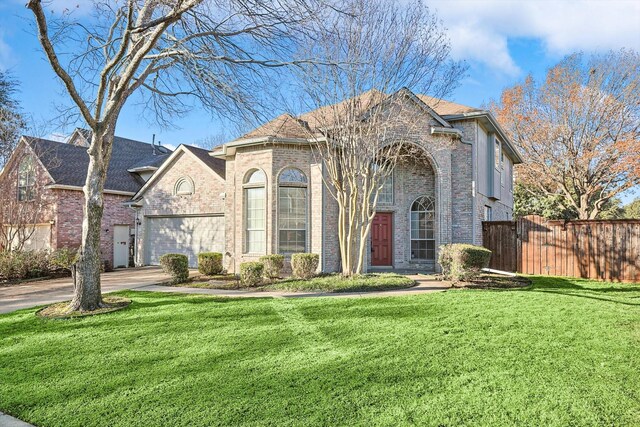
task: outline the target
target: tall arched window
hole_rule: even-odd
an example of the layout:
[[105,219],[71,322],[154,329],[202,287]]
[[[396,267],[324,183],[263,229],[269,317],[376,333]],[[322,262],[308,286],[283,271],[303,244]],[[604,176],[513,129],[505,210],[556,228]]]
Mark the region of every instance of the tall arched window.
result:
[[20,162],[18,172],[18,192],[17,196],[19,201],[32,201],[35,197],[35,168],[34,161],[32,156],[27,156]]
[[280,174],[278,182],[278,239],[279,253],[289,254],[291,253],[306,252],[307,230],[307,179],[303,172],[297,169],[292,168],[288,168],[283,170]]
[[414,201],[411,207],[411,260],[435,260],[435,204],[433,198],[427,196],[423,196]]
[[266,177],[263,171],[256,169],[249,172],[245,178],[244,188],[245,210],[245,253],[264,253],[266,246],[266,222],[265,218],[266,206],[265,202],[266,196]]

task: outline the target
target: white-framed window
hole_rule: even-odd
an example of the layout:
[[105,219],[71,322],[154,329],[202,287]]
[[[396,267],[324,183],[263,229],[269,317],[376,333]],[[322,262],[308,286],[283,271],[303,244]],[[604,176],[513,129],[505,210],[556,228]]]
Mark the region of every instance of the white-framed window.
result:
[[20,163],[18,169],[18,174],[17,197],[18,201],[32,201],[35,197],[35,168],[33,156],[26,156]]
[[492,207],[485,205],[484,208],[484,221],[492,221]]
[[255,169],[246,174],[244,186],[245,218],[245,253],[264,253],[266,248],[266,177],[263,171]]
[[194,193],[194,184],[190,177],[180,177],[176,182],[174,189],[174,195],[190,195]]
[[308,221],[307,208],[307,178],[303,172],[294,168],[286,168],[280,174],[278,180],[278,252],[282,254],[287,254],[303,252],[307,252],[307,225]]
[[410,217],[411,223],[411,260],[435,260],[435,202],[433,198],[428,196],[422,196],[414,201],[411,207]]
[[501,170],[501,144],[499,139],[494,137],[495,142],[494,165],[495,169],[500,170]]
[[393,205],[394,201],[394,177],[392,171],[385,179],[382,187],[379,192],[378,197],[378,204],[382,206],[386,206]]

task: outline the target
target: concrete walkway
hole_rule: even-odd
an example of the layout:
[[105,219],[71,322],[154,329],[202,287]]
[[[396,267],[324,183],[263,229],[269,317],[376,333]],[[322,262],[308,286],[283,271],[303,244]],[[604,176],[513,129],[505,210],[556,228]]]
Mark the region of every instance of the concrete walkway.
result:
[[0,427],[32,427],[34,426],[4,413],[0,412]]
[[[5,313],[24,308],[70,300],[73,294],[73,283],[70,277],[56,279],[27,282],[9,286],[0,286],[0,313]],[[115,271],[101,274],[101,284],[103,293],[127,289],[135,289],[149,285],[167,282],[171,278],[162,272],[159,267],[141,267],[115,270]]]
[[175,293],[196,294],[200,294],[224,297],[273,298],[293,298],[316,297],[382,297],[423,294],[433,292],[440,292],[451,288],[450,282],[434,280],[432,276],[414,275],[407,275],[419,284],[411,288],[371,292],[301,292],[279,291],[258,291],[214,289],[200,288],[178,287],[155,285],[151,285],[139,287],[135,290],[146,291]]
[[[101,275],[103,293],[129,289],[144,291],[211,295],[224,297],[275,298],[332,297],[375,297],[411,295],[433,292],[444,291],[452,286],[447,282],[434,280],[432,276],[414,275],[407,276],[417,281],[418,285],[413,288],[373,292],[345,292],[341,293],[319,292],[254,291],[211,289],[164,286],[160,285],[170,280],[169,276],[163,273],[159,267],[143,267],[137,268],[121,269]],[[29,282],[11,286],[0,286],[0,313],[7,313],[20,309],[59,302],[72,299],[73,284],[70,278],[55,279]],[[198,275],[197,271],[193,270],[191,275]]]

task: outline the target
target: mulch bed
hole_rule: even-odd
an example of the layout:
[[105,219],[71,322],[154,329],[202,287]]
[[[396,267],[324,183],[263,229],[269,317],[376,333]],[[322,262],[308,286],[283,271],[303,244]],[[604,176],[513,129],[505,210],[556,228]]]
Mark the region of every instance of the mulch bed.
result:
[[69,312],[68,309],[69,301],[62,302],[50,305],[39,310],[35,313],[38,317],[50,319],[57,319],[76,318],[108,313],[123,309],[130,305],[131,301],[129,298],[114,296],[104,296],[103,300],[105,307],[92,311],[77,311]]

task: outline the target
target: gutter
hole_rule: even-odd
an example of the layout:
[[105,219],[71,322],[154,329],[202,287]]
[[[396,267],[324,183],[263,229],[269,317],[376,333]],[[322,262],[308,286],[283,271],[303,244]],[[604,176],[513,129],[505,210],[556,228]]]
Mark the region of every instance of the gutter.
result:
[[489,122],[501,139],[506,143],[508,150],[511,155],[514,164],[519,164],[524,162],[524,160],[495,118],[489,111],[477,111],[473,112],[443,116],[448,120],[457,120],[479,118],[484,118]]
[[127,171],[132,173],[143,172],[152,172],[157,170],[158,169],[157,167],[149,166],[142,166],[144,167],[139,167],[128,169]]
[[430,133],[433,135],[446,135],[455,136],[461,138],[463,134],[462,133],[459,129],[453,128],[441,127],[431,126]]
[[[53,189],[79,191],[83,191],[83,187],[75,186],[71,185],[57,184],[49,184],[44,188]],[[110,190],[106,189],[102,191],[105,194],[120,195],[129,196],[133,196],[137,193],[133,192],[116,190]]]
[[227,144],[222,145],[221,149],[209,153],[210,156],[220,158],[235,154],[235,148],[240,147],[246,147],[260,145],[264,145],[272,143],[279,143],[297,145],[308,145],[313,142],[318,141],[323,141],[325,137],[317,138],[285,138],[269,136],[267,137],[260,137],[233,141]]

